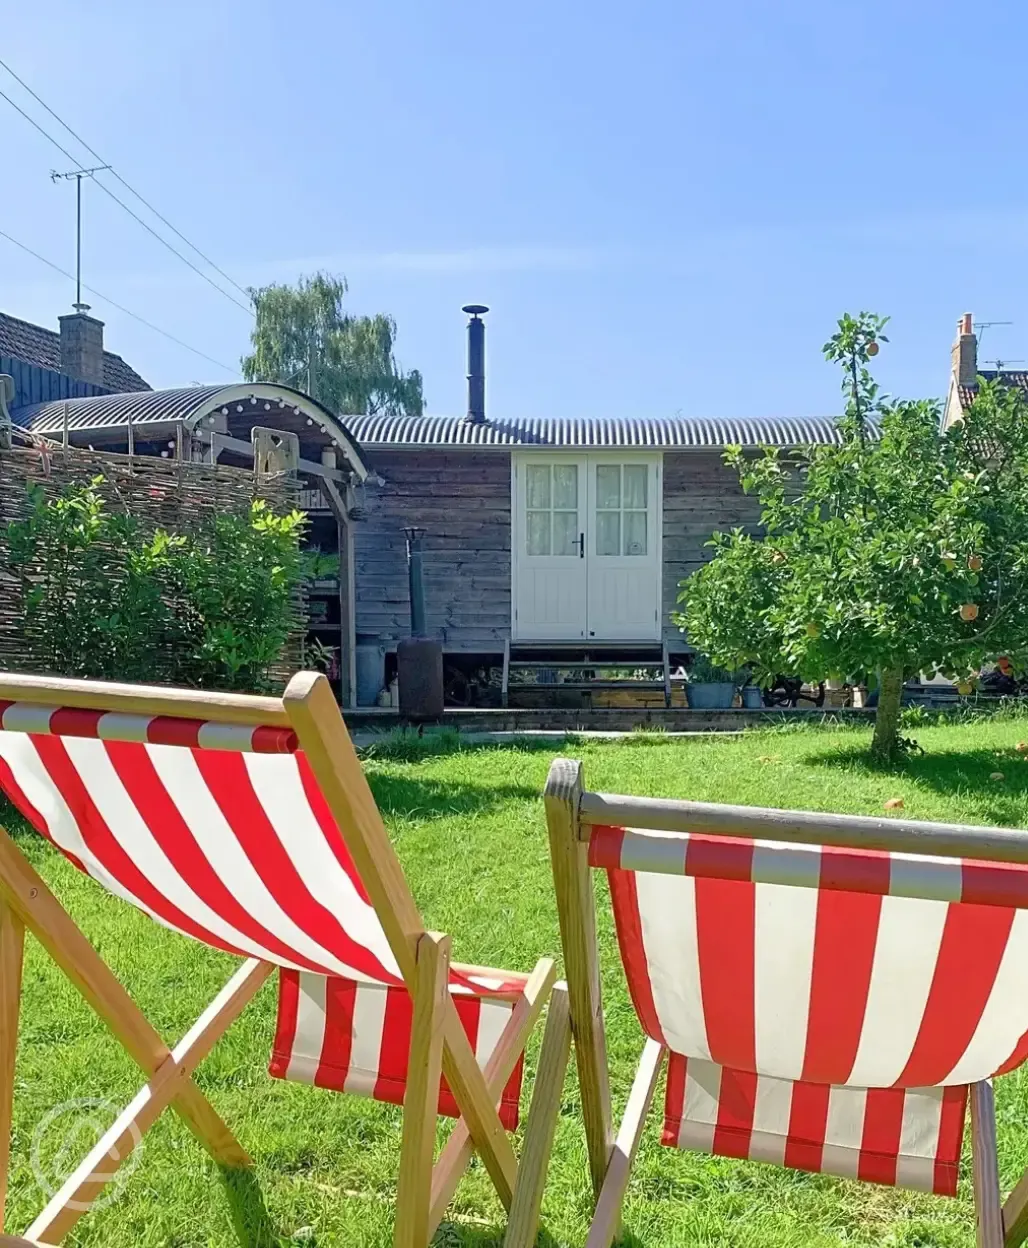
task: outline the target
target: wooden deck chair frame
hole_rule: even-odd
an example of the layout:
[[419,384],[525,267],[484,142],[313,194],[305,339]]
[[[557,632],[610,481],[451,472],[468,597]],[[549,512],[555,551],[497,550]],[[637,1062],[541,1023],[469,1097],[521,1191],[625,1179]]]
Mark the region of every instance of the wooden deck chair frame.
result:
[[[694,802],[639,798],[586,792],[580,762],[559,758],[551,765],[544,797],[592,1187],[596,1204],[586,1248],[607,1248],[619,1228],[621,1204],[667,1051],[655,1039],[646,1041],[620,1126],[614,1133],[597,946],[595,902],[588,851],[593,826],[612,826],[784,841],[1028,864],[1028,832],[820,814],[796,817],[795,813],[759,808],[723,807]],[[1028,1169],[1003,1204],[999,1180],[994,1103],[990,1081],[971,1084],[970,1099],[977,1248],[1017,1248],[1028,1236]],[[541,1131],[541,1124],[533,1122],[530,1129]]]
[[[0,674],[0,700],[152,716],[161,715],[242,725],[292,728],[338,824],[414,1002],[408,1079],[405,1093],[394,1241],[398,1248],[426,1248],[475,1149],[508,1212],[518,1186],[518,1165],[497,1111],[498,1100],[553,989],[554,961],[543,958],[530,975],[505,977],[523,981],[523,992],[484,1071],[479,1067],[448,990],[450,938],[425,929],[326,678],[300,672],[280,699]],[[168,1106],[173,1107],[220,1167],[248,1167],[251,1159],[191,1077],[195,1069],[276,968],[253,959],[245,961],[178,1044],[169,1049],[7,833],[0,828],[0,1238],[7,1182],[24,936],[32,933],[141,1069],[146,1081],[131,1101],[18,1242],[59,1243],[95,1200],[138,1140]],[[440,1076],[444,1074],[461,1114],[437,1160],[434,1156]],[[538,1204],[529,1190],[519,1191],[519,1223],[524,1224]],[[560,989],[554,995],[555,1017],[567,1016]],[[546,1161],[529,1166],[537,1188]]]

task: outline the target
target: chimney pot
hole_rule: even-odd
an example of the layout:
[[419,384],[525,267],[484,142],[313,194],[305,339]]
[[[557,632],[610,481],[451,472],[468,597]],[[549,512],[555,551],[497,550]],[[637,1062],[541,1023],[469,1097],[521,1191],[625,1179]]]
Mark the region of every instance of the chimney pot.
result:
[[60,370],[62,374],[100,387],[104,387],[104,371],[103,322],[80,312],[59,317],[60,333]]
[[974,386],[978,374],[977,355],[977,338],[973,331],[973,317],[970,312],[962,316],[958,322],[957,336],[952,348],[951,356],[953,377],[959,385]]

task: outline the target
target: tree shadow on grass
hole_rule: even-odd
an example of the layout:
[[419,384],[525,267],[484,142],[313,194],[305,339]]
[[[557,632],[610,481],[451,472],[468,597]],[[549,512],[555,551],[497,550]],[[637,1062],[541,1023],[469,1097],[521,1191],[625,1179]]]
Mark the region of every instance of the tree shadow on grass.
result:
[[422,733],[415,729],[411,728],[383,736],[380,740],[363,743],[357,749],[363,760],[398,762],[414,762],[461,754],[488,754],[498,752],[532,754],[559,753],[560,747],[576,745],[581,739],[579,735],[571,731],[544,736],[531,734],[503,736],[493,739],[462,735],[455,730],[432,730]]
[[[453,815],[487,813],[511,802],[536,801],[541,797],[542,783],[535,779],[525,783],[472,783],[422,774],[416,767],[403,772],[381,770],[373,767],[364,769],[382,814],[422,818],[443,818]],[[428,762],[460,755],[473,760],[471,770],[486,771],[493,754],[514,752],[528,756],[556,757],[564,748],[574,748],[563,739],[553,741],[531,740],[508,742],[469,743],[456,738],[456,734],[445,734],[440,737],[406,738],[364,752],[365,761],[413,763]]]
[[[506,1228],[503,1224],[493,1228],[470,1226],[465,1223],[443,1221],[431,1242],[431,1248],[502,1248]],[[537,1231],[534,1248],[559,1248],[558,1242],[548,1233],[544,1226]],[[615,1248],[642,1248],[641,1244],[633,1235],[614,1240]]]
[[[899,779],[909,779],[942,795],[965,797],[972,794],[985,817],[999,825],[1020,826],[1024,823],[1028,806],[1028,760],[1016,751],[987,748],[910,755],[893,764],[882,763],[855,746],[809,754],[799,760],[805,765],[820,768],[831,767],[869,776],[890,776]],[[996,772],[1003,774],[1002,782],[991,779]]]
[[0,792],[0,827],[3,827],[14,840],[27,839],[36,835],[35,831],[22,815],[4,794]]
[[414,775],[404,776],[380,774],[369,774],[368,780],[381,814],[412,818],[444,818],[454,815],[470,815],[487,813],[513,801],[520,802],[540,799],[541,787],[533,784],[490,784],[481,786]]
[[218,1167],[227,1198],[232,1226],[241,1248],[280,1248],[293,1242],[291,1238],[278,1233],[267,1209],[257,1178],[252,1169],[238,1169],[227,1167]]

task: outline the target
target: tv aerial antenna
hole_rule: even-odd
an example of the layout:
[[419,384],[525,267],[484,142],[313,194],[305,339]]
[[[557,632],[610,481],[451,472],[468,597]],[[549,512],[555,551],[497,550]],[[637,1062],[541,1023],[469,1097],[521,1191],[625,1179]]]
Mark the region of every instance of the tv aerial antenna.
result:
[[73,306],[78,313],[88,312],[90,305],[82,302],[81,281],[82,206],[82,179],[88,177],[93,177],[96,173],[110,169],[109,164],[86,169],[78,169],[66,172],[51,171],[50,175],[53,182],[75,179],[76,183],[76,300]]
[[978,341],[978,348],[980,349],[985,330],[995,327],[1012,325],[1015,322],[1008,320],[994,320],[990,321],[975,322],[974,327]]

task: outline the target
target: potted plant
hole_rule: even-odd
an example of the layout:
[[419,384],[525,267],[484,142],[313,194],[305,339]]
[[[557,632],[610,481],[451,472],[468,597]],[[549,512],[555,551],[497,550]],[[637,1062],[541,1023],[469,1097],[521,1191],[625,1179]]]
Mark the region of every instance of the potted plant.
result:
[[713,664],[705,655],[695,653],[686,671],[686,693],[688,704],[691,709],[730,709],[733,703],[737,682],[734,674]]
[[763,692],[760,686],[754,683],[750,678],[746,682],[740,690],[742,705],[745,709],[762,709],[763,705]]

